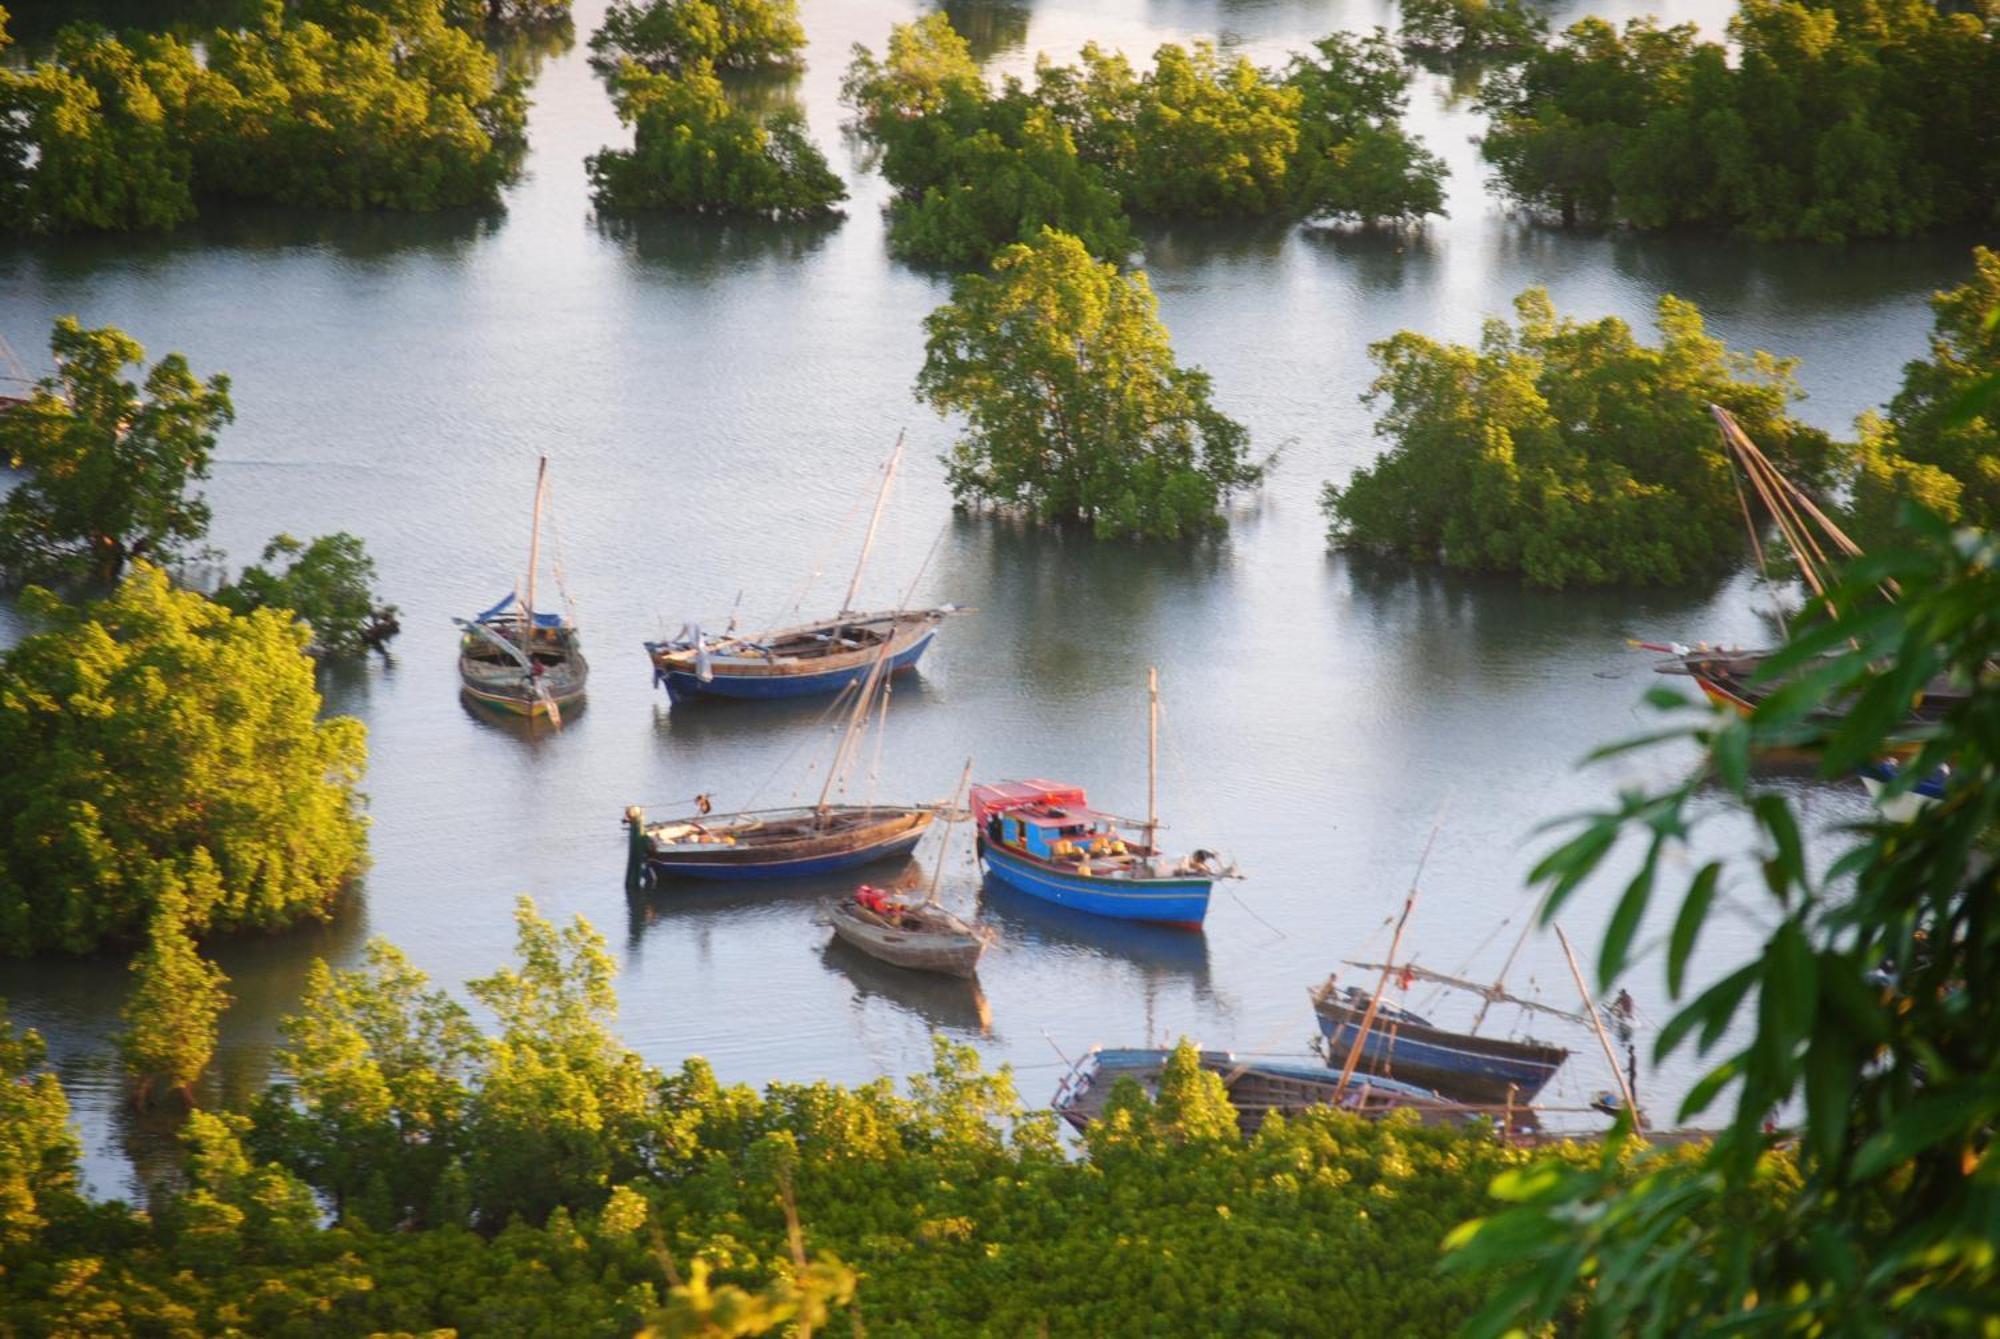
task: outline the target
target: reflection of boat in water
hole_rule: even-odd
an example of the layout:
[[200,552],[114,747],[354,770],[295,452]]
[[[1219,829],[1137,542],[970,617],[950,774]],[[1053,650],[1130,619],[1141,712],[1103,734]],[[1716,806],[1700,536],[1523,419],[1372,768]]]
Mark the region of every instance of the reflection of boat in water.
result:
[[914,669],[945,619],[960,610],[951,604],[928,610],[898,610],[868,613],[856,612],[853,605],[902,450],[901,438],[886,465],[857,565],[840,612],[828,618],[752,634],[736,635],[732,627],[719,635],[706,634],[698,624],[686,624],[676,637],[646,644],[656,679],[676,704],[695,698],[780,699],[836,692],[865,680],[879,662],[892,674]]
[[876,960],[836,938],[830,938],[821,951],[821,960],[828,970],[840,973],[853,985],[859,998],[880,998],[920,1018],[930,1029],[990,1037],[992,1025],[990,1007],[976,979],[905,971]]
[[575,624],[563,615],[535,609],[542,515],[547,491],[547,458],[542,458],[538,471],[525,593],[517,590],[471,620],[453,620],[462,631],[458,667],[465,697],[486,707],[531,719],[545,717],[560,728],[564,708],[581,702],[589,672]]
[[[1043,780],[1012,781],[974,786],[971,795],[979,852],[992,875],[1031,896],[1102,917],[1199,928],[1206,914],[1213,880],[1234,875],[1214,853],[1200,850],[1179,859],[1164,858],[1157,845],[1156,789],[1158,693],[1156,672],[1149,672],[1148,811],[1143,825],[1089,808],[1084,789]],[[1125,826],[1139,827],[1144,836],[1121,831]]]
[[997,927],[1007,942],[1062,950],[1094,958],[1125,961],[1145,972],[1188,976],[1205,988],[1210,974],[1209,948],[1205,937],[1158,925],[1099,917],[1031,897],[989,873],[982,886],[981,900],[986,919]]
[[[1333,1108],[1372,1117],[1396,1110],[1417,1110],[1426,1123],[1468,1120],[1472,1114],[1423,1087],[1392,1079],[1357,1077],[1341,1091],[1338,1078],[1317,1064],[1245,1058],[1224,1051],[1201,1051],[1201,1068],[1221,1077],[1244,1135],[1254,1135],[1269,1113],[1293,1115],[1316,1108]],[[1079,1131],[1100,1116],[1118,1080],[1130,1077],[1153,1096],[1171,1051],[1157,1048],[1097,1048],[1081,1058],[1061,1082],[1050,1106]]]

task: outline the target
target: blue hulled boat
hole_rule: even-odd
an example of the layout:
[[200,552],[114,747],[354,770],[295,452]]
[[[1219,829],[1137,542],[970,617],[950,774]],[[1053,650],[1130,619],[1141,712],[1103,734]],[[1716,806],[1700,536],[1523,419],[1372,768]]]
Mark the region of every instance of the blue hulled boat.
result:
[[[1317,1108],[1332,1108],[1375,1117],[1393,1110],[1415,1110],[1426,1123],[1467,1121],[1473,1114],[1419,1085],[1357,1074],[1343,1089],[1336,1078],[1319,1066],[1239,1057],[1228,1051],[1199,1051],[1201,1068],[1221,1078],[1244,1135],[1254,1135],[1266,1117],[1275,1112],[1290,1116]],[[1075,1064],[1059,1085],[1050,1107],[1076,1129],[1082,1130],[1099,1117],[1117,1080],[1129,1078],[1154,1095],[1171,1052],[1165,1049],[1096,1047]]]
[[[1454,1098],[1475,1102],[1500,1102],[1510,1100],[1531,1102],[1571,1054],[1566,1048],[1531,1040],[1518,1041],[1442,1029],[1411,1011],[1382,1000],[1363,1039],[1358,1071],[1375,1077],[1390,1076],[1423,1085]],[[1329,1065],[1343,1065],[1351,1052],[1369,1009],[1370,995],[1351,986],[1341,990],[1332,977],[1312,991],[1312,1001]],[[1511,1000],[1493,988],[1480,988],[1492,997]],[[1438,974],[1409,969],[1435,982]]]
[[676,704],[704,698],[757,700],[831,694],[864,682],[881,663],[889,675],[914,669],[946,618],[966,610],[950,604],[931,609],[862,613],[854,608],[872,545],[902,452],[901,436],[886,466],[855,570],[839,612],[827,618],[747,635],[736,635],[734,615],[722,634],[705,633],[698,624],[686,623],[674,638],[644,643],[654,669],[654,680]]
[[[992,876],[1027,895],[1080,911],[1113,918],[1199,928],[1205,917],[1214,880],[1235,875],[1214,852],[1199,850],[1186,857],[1166,858],[1156,848],[1158,821],[1153,809],[1157,763],[1157,672],[1150,672],[1148,817],[1143,825],[1089,808],[1083,789],[1041,779],[976,785],[970,793],[980,855]],[[1137,827],[1144,836],[1127,833]]]

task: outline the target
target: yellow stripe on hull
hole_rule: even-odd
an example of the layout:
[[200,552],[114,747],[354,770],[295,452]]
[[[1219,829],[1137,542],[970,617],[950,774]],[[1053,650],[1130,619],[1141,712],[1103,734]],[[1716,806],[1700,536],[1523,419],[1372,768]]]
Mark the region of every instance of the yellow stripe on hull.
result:
[[[528,700],[486,692],[463,684],[462,691],[477,702],[516,715],[527,717],[546,717],[549,713],[549,701],[539,698]],[[584,698],[584,693],[580,691],[572,694],[554,699],[555,705],[560,708],[567,708]]]

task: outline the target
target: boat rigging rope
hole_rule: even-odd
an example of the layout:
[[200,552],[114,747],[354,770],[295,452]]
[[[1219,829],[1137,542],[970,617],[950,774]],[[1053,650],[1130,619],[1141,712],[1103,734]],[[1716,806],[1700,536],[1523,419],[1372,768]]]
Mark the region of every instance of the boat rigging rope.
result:
[[[807,744],[814,741],[827,727],[832,717],[844,705],[849,688],[844,687],[831,701],[808,730],[802,731],[790,750],[781,758],[777,765],[749,794],[745,810],[754,809],[757,801],[791,765]],[[799,788],[795,787],[789,798],[798,800]],[[806,776],[812,769],[807,768]]]
[[856,497],[846,514],[829,530],[819,552],[814,556],[808,573],[790,605],[780,609],[771,622],[774,627],[796,619],[815,582],[823,575],[825,564],[831,556],[835,544],[842,536],[862,507],[872,499],[869,494],[863,494]]

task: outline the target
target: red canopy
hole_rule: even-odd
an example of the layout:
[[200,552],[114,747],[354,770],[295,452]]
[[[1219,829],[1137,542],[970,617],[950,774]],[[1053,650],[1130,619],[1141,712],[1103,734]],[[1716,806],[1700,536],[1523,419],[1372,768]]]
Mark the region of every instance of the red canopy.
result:
[[970,802],[975,821],[983,825],[992,814],[1025,807],[1044,805],[1087,809],[1086,793],[1082,788],[1040,779],[976,784],[970,790]]

